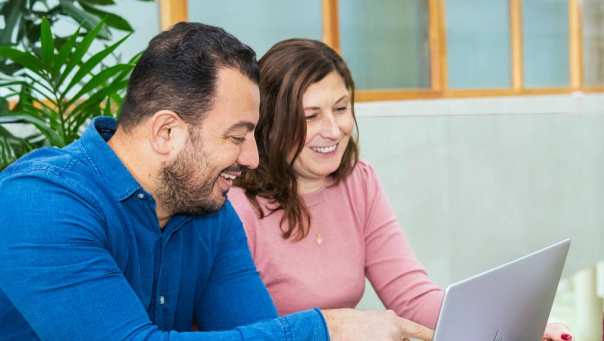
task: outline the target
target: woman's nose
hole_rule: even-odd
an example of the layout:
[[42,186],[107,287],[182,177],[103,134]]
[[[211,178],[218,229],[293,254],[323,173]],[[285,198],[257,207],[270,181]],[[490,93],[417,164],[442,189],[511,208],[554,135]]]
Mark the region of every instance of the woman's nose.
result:
[[322,135],[326,138],[330,138],[335,139],[340,137],[341,132],[337,122],[334,116],[330,114],[331,115],[324,115],[326,116],[322,123],[322,131],[321,129]]

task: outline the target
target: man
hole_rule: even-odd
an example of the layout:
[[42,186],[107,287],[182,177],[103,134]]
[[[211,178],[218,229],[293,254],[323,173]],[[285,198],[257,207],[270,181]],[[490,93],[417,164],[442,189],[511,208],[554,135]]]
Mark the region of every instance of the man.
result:
[[[408,336],[429,338],[429,331],[397,317],[391,312],[360,312],[352,310],[311,310],[279,318],[251,260],[241,223],[224,196],[234,180],[246,168],[257,167],[258,158],[253,131],[259,115],[258,69],[253,51],[223,30],[202,24],[182,23],[154,38],[133,71],[119,122],[109,118],[95,118],[79,140],[63,149],[41,149],[19,160],[0,174],[0,339],[88,340],[155,339],[192,340],[221,339],[305,340],[350,339],[397,340]],[[194,323],[201,331],[191,331]]]

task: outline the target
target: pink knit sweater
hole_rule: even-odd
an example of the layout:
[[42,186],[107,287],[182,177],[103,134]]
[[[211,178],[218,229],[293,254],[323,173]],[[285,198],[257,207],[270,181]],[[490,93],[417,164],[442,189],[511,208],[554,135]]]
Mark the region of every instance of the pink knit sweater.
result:
[[[250,203],[240,188],[233,188],[229,193],[229,198],[242,220],[248,236],[248,242],[258,270],[281,315],[314,307],[327,308],[354,308],[362,297],[367,276],[385,306],[403,317],[434,328],[443,296],[442,290],[429,280],[423,267],[417,260],[400,226],[372,167],[364,162],[359,162],[350,176],[339,184],[302,196],[311,214],[311,229],[308,237],[298,242],[282,239],[279,226],[282,210],[259,220]],[[265,207],[271,204],[262,198],[259,203]]]

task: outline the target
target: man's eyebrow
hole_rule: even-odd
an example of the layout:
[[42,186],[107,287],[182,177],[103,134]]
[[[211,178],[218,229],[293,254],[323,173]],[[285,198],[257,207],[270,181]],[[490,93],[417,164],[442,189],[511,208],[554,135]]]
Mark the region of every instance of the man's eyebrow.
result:
[[248,131],[253,131],[255,128],[255,124],[251,122],[247,121],[241,121],[234,124],[227,129],[226,134],[232,133],[236,130],[242,129],[242,128],[247,130]]

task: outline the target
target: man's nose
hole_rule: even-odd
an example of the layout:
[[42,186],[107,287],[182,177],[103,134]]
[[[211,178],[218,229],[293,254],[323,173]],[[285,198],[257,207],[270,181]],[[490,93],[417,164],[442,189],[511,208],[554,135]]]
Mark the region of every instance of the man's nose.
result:
[[239,164],[250,169],[254,169],[258,167],[259,163],[259,156],[256,141],[252,134],[252,138],[248,139],[244,142],[243,147],[238,159]]

